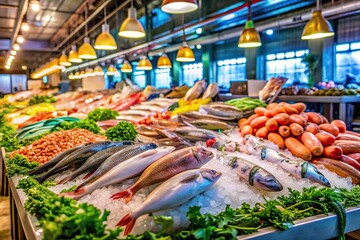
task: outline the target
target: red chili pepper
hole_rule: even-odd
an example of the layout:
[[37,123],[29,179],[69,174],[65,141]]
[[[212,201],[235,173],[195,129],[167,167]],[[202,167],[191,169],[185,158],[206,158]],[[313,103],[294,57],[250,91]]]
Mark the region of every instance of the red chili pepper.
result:
[[213,139],[208,139],[206,142],[206,146],[209,147],[211,147],[215,144],[216,140],[215,138],[211,138]]

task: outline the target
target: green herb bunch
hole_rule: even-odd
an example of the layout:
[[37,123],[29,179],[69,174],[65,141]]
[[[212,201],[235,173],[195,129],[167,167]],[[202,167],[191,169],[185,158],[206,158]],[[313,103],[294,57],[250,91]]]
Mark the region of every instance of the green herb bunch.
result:
[[128,140],[132,141],[135,140],[137,133],[137,132],[133,124],[130,123],[125,121],[123,121],[117,124],[117,125],[106,130],[105,134],[108,139],[112,141],[123,141]]
[[96,122],[101,121],[112,119],[115,119],[117,115],[118,117],[118,112],[114,110],[110,109],[96,108],[98,109],[96,109],[92,111],[88,114],[87,119],[92,120]]
[[35,162],[29,162],[29,161],[26,157],[22,155],[17,154],[13,156],[13,157],[6,161],[6,175],[9,177],[11,177],[15,175],[16,174],[22,175],[26,175],[28,172],[37,167],[38,167],[39,163]]
[[58,100],[52,96],[41,95],[38,95],[31,97],[29,101],[29,105],[33,105],[41,103],[54,103]]

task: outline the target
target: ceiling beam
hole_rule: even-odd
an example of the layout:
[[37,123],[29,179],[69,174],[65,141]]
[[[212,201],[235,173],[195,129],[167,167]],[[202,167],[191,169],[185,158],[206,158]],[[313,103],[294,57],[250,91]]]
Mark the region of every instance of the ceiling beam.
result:
[[23,19],[24,16],[27,10],[28,6],[28,0],[21,0],[20,2],[20,6],[17,12],[16,19],[15,21],[13,33],[11,38],[10,49],[9,49],[10,51],[12,47],[15,42],[19,32]]

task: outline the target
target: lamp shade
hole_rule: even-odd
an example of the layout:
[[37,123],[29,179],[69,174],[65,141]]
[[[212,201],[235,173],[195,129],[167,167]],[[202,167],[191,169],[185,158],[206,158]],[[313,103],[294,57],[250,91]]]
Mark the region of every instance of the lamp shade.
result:
[[102,27],[102,32],[96,39],[94,46],[95,49],[104,50],[115,50],[117,49],[117,45],[115,40],[111,34],[109,32],[109,25],[107,24],[103,24]]
[[71,64],[68,60],[68,58],[64,50],[62,53],[62,54],[59,59],[59,63],[61,66],[65,66],[66,67],[71,66]]
[[195,61],[195,57],[193,52],[188,46],[186,43],[187,42],[184,42],[182,47],[179,49],[177,54],[176,61],[183,62],[191,62]]
[[86,77],[86,73],[85,70],[82,70],[79,75],[80,80],[81,78],[85,78]]
[[80,79],[80,74],[78,70],[76,73],[75,71],[74,78],[75,79]]
[[75,79],[74,76],[73,72],[72,74],[71,72],[68,77],[69,80],[71,80]]
[[124,61],[121,68],[121,72],[126,73],[131,73],[132,71],[132,67],[130,63],[126,60],[124,60]]
[[159,58],[157,64],[157,68],[171,68],[172,66],[171,62],[169,58],[166,53],[163,53]]
[[117,73],[117,69],[115,68],[113,64],[112,64],[108,67],[107,72],[106,74],[110,76],[112,76],[116,74]]
[[98,65],[94,68],[94,75],[100,76],[104,75],[104,72],[102,68]]
[[84,42],[80,47],[78,53],[79,58],[84,59],[95,59],[97,58],[96,53],[94,49],[90,44],[90,39],[87,37],[84,38]]
[[190,12],[194,11],[198,9],[198,5],[196,0],[163,0],[162,6],[161,9],[163,11],[172,14],[181,14]]
[[92,68],[86,68],[85,74],[87,78],[88,77],[95,76],[94,71],[94,69]]
[[83,60],[78,57],[77,49],[75,45],[73,45],[72,48],[73,49],[69,52],[68,61],[74,63],[81,63]]
[[254,24],[252,20],[248,20],[245,25],[245,27],[239,38],[238,47],[242,48],[246,48],[257,47],[261,46],[261,40],[259,35],[254,26]]
[[316,39],[328,37],[333,36],[334,34],[331,24],[324,18],[320,9],[317,9],[312,12],[312,16],[309,22],[306,24],[304,29],[302,35],[301,39],[305,40],[312,39]]
[[145,36],[145,32],[143,27],[136,17],[136,9],[132,7],[128,9],[128,17],[122,24],[119,31],[118,35],[122,37],[129,38],[141,38]]
[[152,65],[149,59],[145,56],[141,57],[141,58],[137,67],[137,70],[147,70],[145,71],[151,70],[153,69]]

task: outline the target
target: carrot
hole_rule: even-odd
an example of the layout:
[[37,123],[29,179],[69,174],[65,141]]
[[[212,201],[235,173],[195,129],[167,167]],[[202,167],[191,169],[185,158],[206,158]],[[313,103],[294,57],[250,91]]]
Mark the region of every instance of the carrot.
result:
[[327,146],[325,147],[323,152],[323,156],[326,157],[334,159],[338,159],[337,160],[341,158],[341,156],[343,153],[342,149],[338,146],[330,145],[332,146]]
[[[249,118],[248,118],[246,122],[243,122],[245,123],[241,126],[250,125],[251,121],[255,118],[259,116],[256,114],[251,115]],[[240,129],[241,131],[241,128]]]
[[286,113],[280,113],[276,115],[272,118],[274,119],[279,123],[277,124],[286,125],[290,122],[290,118],[288,114]]
[[257,137],[261,138],[266,139],[268,134],[268,130],[267,127],[264,126],[257,130],[256,135]]
[[360,142],[345,140],[337,140],[333,143],[337,146],[341,147],[341,150],[342,148],[344,154],[359,153],[360,151]]
[[339,120],[334,120],[330,123],[335,126],[339,129],[340,134],[341,133],[345,133],[346,131],[346,125],[343,121]]
[[284,149],[285,148],[285,144],[284,140],[279,134],[272,132],[270,132],[267,137],[269,141],[270,141],[278,145],[280,149]]
[[290,137],[285,140],[285,144],[286,146],[294,156],[301,158],[306,161],[310,161],[312,159],[312,155],[309,149],[304,146],[301,142],[296,139],[292,137]]
[[306,113],[305,112],[301,112],[300,114],[299,112],[299,116],[303,117],[306,121],[307,123],[308,121],[308,117]]
[[287,126],[280,126],[278,129],[278,133],[284,138],[289,137],[291,133],[290,130],[291,129]]
[[301,137],[301,141],[310,151],[314,156],[319,156],[322,154],[324,149],[321,143],[316,137],[315,135],[309,132],[304,132]]
[[268,115],[266,116],[270,115],[272,117],[280,113],[286,113],[285,107],[283,106],[278,106],[268,111]]
[[277,107],[278,104],[276,103],[271,103],[267,105],[266,109],[269,110],[273,109],[273,108]]
[[291,114],[289,118],[291,124],[292,123],[296,123],[302,126],[306,126],[306,120],[304,118],[297,114]]
[[346,140],[359,141],[360,143],[360,137],[357,137],[357,136],[345,133],[339,133],[339,134],[336,138],[336,140]]
[[290,132],[291,130],[292,135],[297,136],[301,136],[299,135],[303,134],[304,130],[302,126],[296,123],[292,123],[288,126],[290,127]]
[[325,123],[318,126],[321,128],[319,129],[325,131],[335,136],[335,137],[338,136],[339,132],[339,129],[335,126],[328,123]]
[[298,114],[298,110],[297,109],[290,106],[290,104],[286,104],[288,105],[284,105],[284,107],[286,111],[286,113],[290,115],[291,114]]
[[250,126],[253,128],[260,128],[264,126],[265,126],[266,121],[269,119],[268,117],[264,116],[260,116],[255,118],[250,122]]
[[318,133],[320,129],[318,125],[313,123],[309,123],[305,128],[305,131],[309,132],[313,134],[314,134]]
[[244,136],[249,134],[253,134],[253,129],[250,125],[246,125],[242,127],[241,132],[241,136],[244,137]]
[[312,122],[318,124],[319,126],[322,122],[322,120],[318,113],[312,112],[308,112],[306,113],[308,117],[308,122]]
[[244,126],[246,121],[247,121],[247,118],[241,118],[238,122],[239,131],[243,126]]
[[322,124],[327,123],[329,123],[328,119],[324,116],[320,114],[319,115],[322,121]]
[[354,159],[360,163],[360,153],[353,153],[346,155]]
[[351,166],[360,171],[360,164],[354,159],[348,156],[344,155],[341,156],[341,161]]
[[267,111],[266,108],[262,107],[256,107],[254,110],[255,113],[259,116],[264,116]]
[[319,140],[322,144],[323,146],[327,146],[332,145],[335,141],[335,136],[334,136],[331,134],[327,132],[323,131],[320,131],[314,135],[319,139]]
[[296,104],[291,104],[291,107],[295,108],[296,110],[297,108],[298,113],[304,112],[306,109],[306,105],[303,103],[294,103]]
[[268,131],[276,131],[278,128],[278,122],[274,119],[268,119],[265,124],[266,128],[267,126]]

